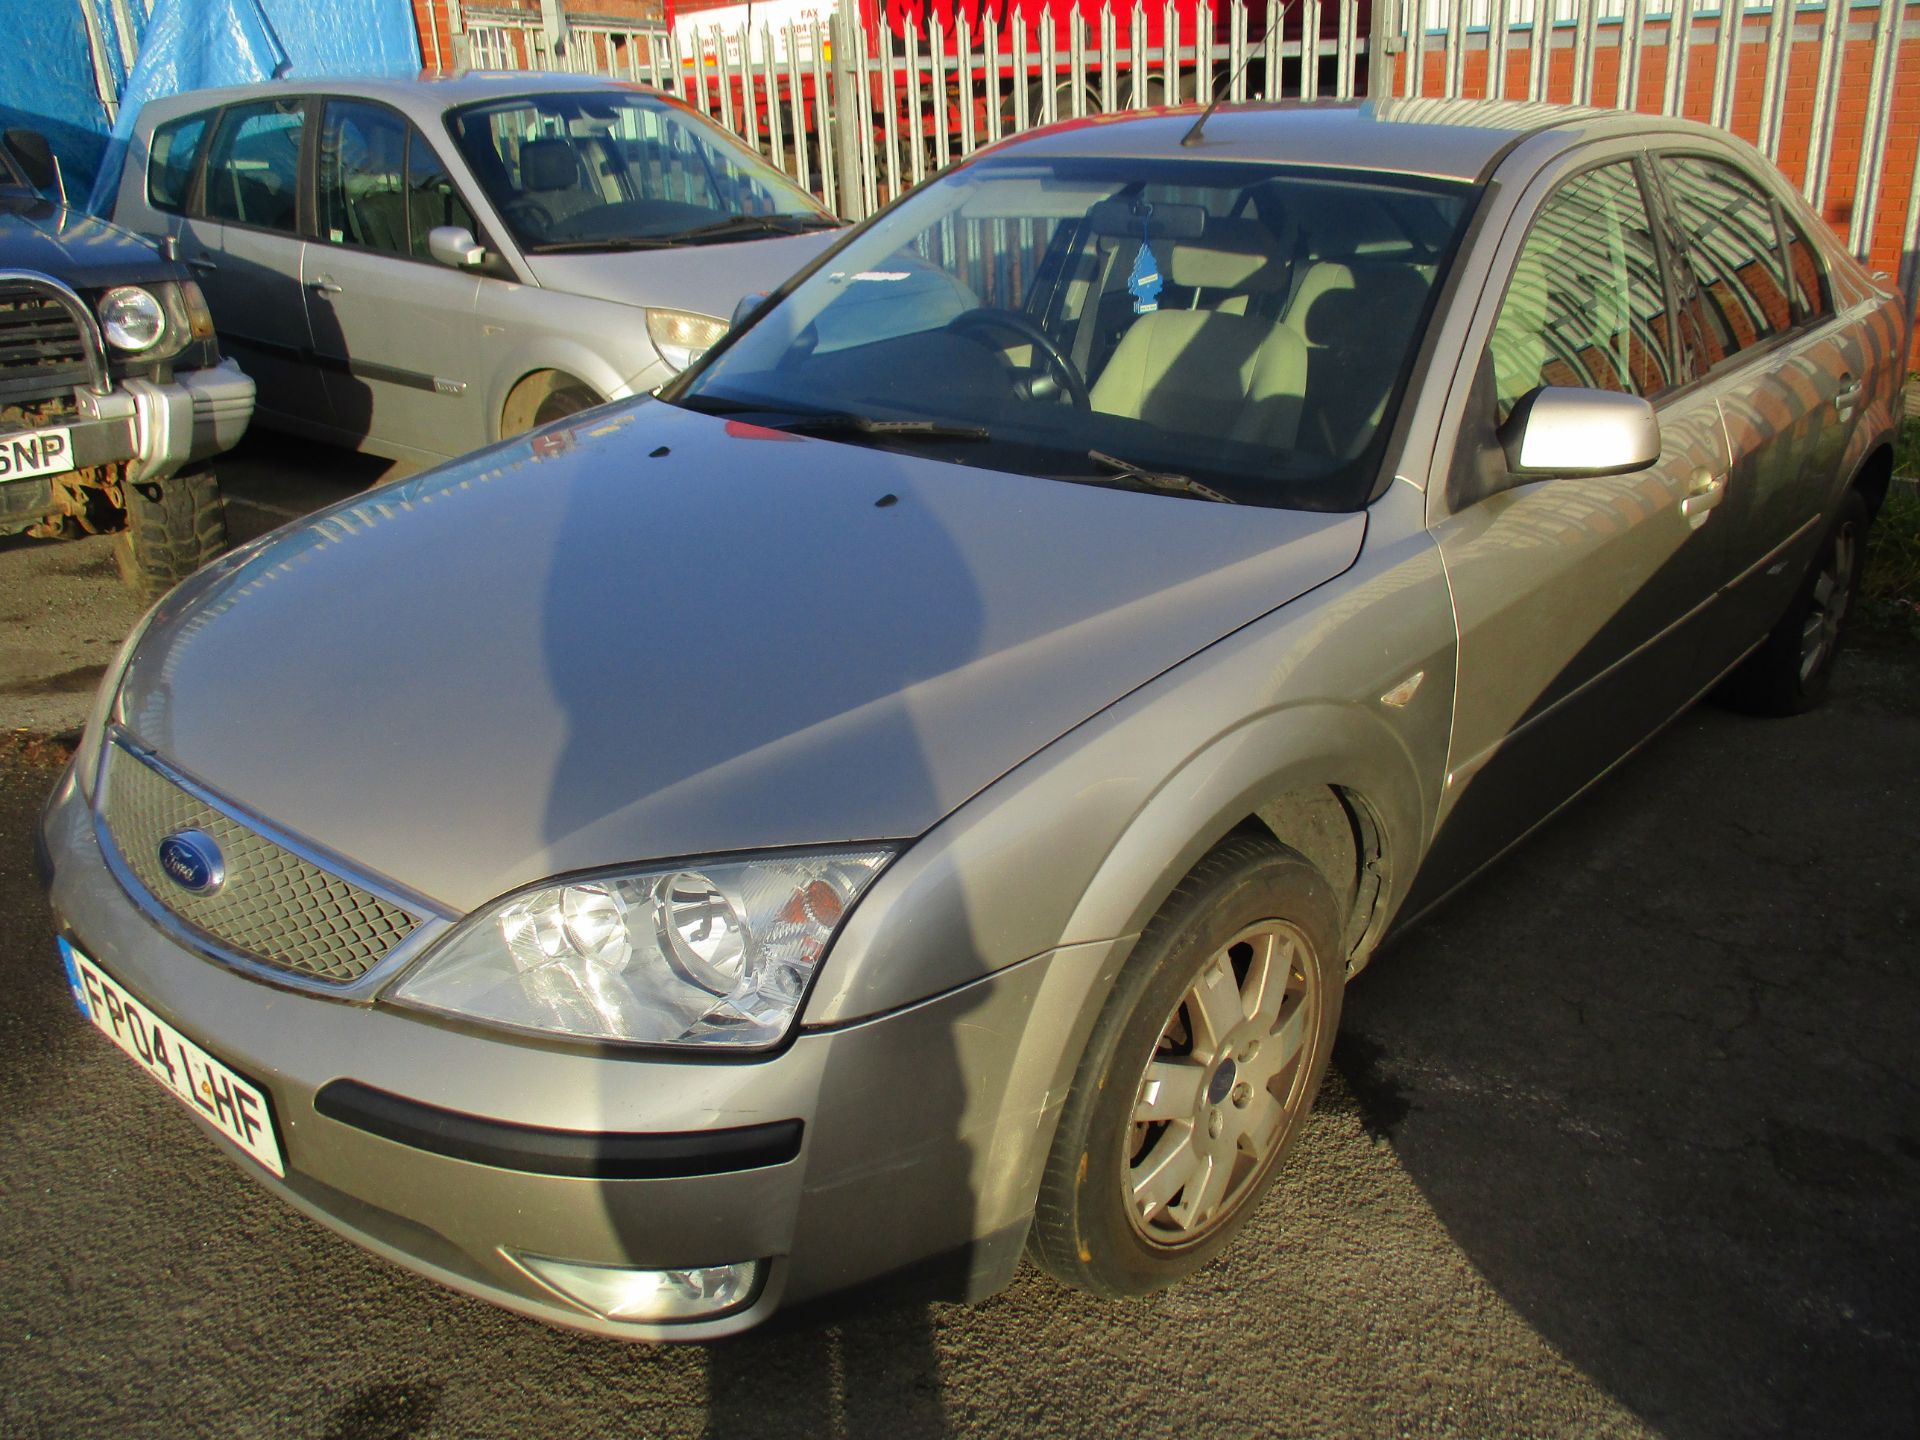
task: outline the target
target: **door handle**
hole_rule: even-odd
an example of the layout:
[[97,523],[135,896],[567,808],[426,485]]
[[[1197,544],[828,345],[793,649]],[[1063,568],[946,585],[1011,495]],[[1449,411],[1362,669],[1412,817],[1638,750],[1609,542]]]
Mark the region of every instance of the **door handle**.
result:
[[1697,525],[1705,520],[1708,512],[1721,503],[1728,491],[1728,475],[1715,476],[1704,466],[1699,466],[1692,474],[1689,492],[1681,501],[1680,509],[1682,514]]
[[212,273],[218,269],[216,262],[204,256],[191,256],[184,261],[189,268],[201,273]]
[[1861,382],[1848,375],[1842,375],[1840,387],[1833,396],[1836,410],[1843,414],[1856,406],[1861,398],[1862,390]]
[[342,292],[343,287],[328,277],[323,276],[309,282],[309,288],[316,292],[324,294],[337,294]]

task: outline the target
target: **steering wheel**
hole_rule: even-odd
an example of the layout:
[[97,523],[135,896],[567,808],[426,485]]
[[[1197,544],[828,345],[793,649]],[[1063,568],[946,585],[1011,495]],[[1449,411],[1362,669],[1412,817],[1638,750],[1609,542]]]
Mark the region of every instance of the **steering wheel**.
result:
[[517,227],[535,236],[544,237],[551,231],[555,218],[552,212],[541,202],[522,196],[503,207],[506,216]]
[[1075,408],[1091,410],[1090,396],[1084,379],[1072,361],[1043,329],[1022,313],[1006,309],[983,307],[964,312],[948,322],[947,328],[955,334],[993,348],[989,340],[993,333],[1010,334],[1034,346],[1046,359]]

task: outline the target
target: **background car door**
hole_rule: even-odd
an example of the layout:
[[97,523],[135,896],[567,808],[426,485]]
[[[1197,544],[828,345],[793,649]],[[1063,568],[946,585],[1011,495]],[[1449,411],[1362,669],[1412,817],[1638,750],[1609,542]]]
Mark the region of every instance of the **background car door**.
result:
[[395,111],[366,101],[331,99],[325,105],[318,156],[316,194],[318,239],[307,248],[302,272],[309,322],[332,399],[335,423],[372,449],[426,459],[456,456],[485,443],[484,387],[475,383],[479,358],[476,306],[479,277],[434,262],[427,253],[427,234],[436,225],[474,226],[473,218],[425,137]]
[[[1435,526],[1460,629],[1456,715],[1438,834],[1410,906],[1436,899],[1613,763],[1685,703],[1700,686],[1699,631],[1718,579],[1710,536],[1712,485],[1724,482],[1727,455],[1716,403],[1679,371],[1661,260],[1635,162],[1622,158],[1567,178],[1540,205],[1511,268],[1463,422],[1449,481],[1450,514]],[[1623,475],[1518,480],[1509,474],[1495,432],[1519,398],[1542,384],[1638,393],[1655,403],[1663,453],[1649,469]]]
[[1729,494],[1717,530],[1726,595],[1714,635],[1713,659],[1724,668],[1760,640],[1788,607],[1817,539],[1818,526],[1852,428],[1865,361],[1857,342],[1835,318],[1824,264],[1813,244],[1754,179],[1724,159],[1666,153],[1656,163],[1693,282],[1683,300],[1682,335],[1700,348],[1715,380],[1733,457]]
[[299,223],[302,136],[306,128],[307,101],[296,96],[236,104],[223,111],[205,167],[199,206],[182,230],[182,258],[192,268],[206,296],[223,346],[236,356],[257,387],[256,409],[308,424],[328,424],[332,412],[324,384],[311,365],[311,339],[300,283],[304,242]]

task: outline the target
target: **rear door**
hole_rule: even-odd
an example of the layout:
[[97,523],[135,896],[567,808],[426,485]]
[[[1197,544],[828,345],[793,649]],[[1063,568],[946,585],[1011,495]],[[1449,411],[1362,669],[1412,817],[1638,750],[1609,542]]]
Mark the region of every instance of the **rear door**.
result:
[[1854,423],[1865,361],[1858,341],[1835,316],[1824,260],[1808,236],[1759,181],[1730,160],[1717,155],[1667,152],[1655,162],[1692,279],[1682,333],[1695,338],[1722,408],[1734,461],[1718,534],[1724,599],[1711,657],[1723,667],[1765,636],[1787,607],[1806,567]]
[[438,224],[474,228],[473,214],[425,137],[395,110],[365,100],[328,99],[321,122],[316,179],[317,238],[305,250],[302,274],[310,329],[332,402],[335,423],[373,450],[425,459],[452,457],[485,443],[484,383],[478,383],[481,351],[475,308],[480,282],[476,273],[448,268],[428,256],[427,233]]
[[232,105],[223,112],[204,169],[199,200],[183,254],[205,292],[221,341],[257,384],[256,408],[273,416],[309,424],[328,424],[332,412],[323,381],[312,365],[311,342],[301,288],[302,239],[302,146],[310,103],[303,97],[277,97]]
[[[1717,405],[1683,370],[1673,339],[1667,272],[1645,197],[1642,164],[1618,152],[1555,183],[1536,179],[1523,241],[1506,237],[1487,308],[1495,317],[1474,351],[1478,374],[1456,441],[1443,515],[1433,527],[1452,589],[1460,638],[1455,723],[1438,835],[1421,873],[1416,908],[1451,888],[1612,764],[1688,701],[1700,686],[1700,636],[1718,581],[1712,510],[1699,505],[1725,477],[1727,455]],[[1615,476],[1524,479],[1508,474],[1496,432],[1519,399],[1543,384],[1640,394],[1655,405],[1663,453],[1648,469]]]

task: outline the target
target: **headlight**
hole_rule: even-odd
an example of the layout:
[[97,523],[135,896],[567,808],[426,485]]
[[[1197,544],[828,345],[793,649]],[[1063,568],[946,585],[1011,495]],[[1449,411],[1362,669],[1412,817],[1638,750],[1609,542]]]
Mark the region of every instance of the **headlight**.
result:
[[682,370],[699,358],[728,332],[726,323],[713,317],[675,310],[649,309],[647,313],[648,333],[664,360],[676,370]]
[[868,849],[684,866],[550,884],[510,896],[470,920],[399,983],[388,997],[401,1003],[517,1029],[610,1041],[739,1049],[769,1046],[783,1037],[842,918],[890,857],[890,850]]
[[166,332],[166,313],[161,301],[148,290],[139,286],[120,286],[105,292],[97,307],[104,338],[114,349],[128,353],[139,353],[152,349]]

